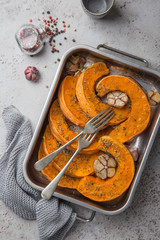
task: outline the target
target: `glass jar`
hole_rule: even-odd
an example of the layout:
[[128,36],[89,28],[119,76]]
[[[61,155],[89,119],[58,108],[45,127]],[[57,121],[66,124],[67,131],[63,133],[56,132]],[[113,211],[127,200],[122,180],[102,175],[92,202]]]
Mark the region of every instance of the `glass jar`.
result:
[[15,37],[20,48],[22,52],[28,55],[34,55],[41,51],[44,45],[44,41],[45,42],[49,41],[50,37],[48,34],[48,29],[45,28],[45,26],[41,25],[36,26],[32,24],[24,24],[26,25],[22,25],[18,31],[16,32]]

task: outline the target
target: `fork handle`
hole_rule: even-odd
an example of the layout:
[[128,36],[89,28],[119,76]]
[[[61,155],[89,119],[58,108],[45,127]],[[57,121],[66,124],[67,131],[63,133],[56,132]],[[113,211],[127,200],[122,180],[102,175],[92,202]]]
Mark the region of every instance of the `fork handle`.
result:
[[83,131],[81,132],[74,138],[68,142],[64,145],[62,146],[58,149],[45,157],[38,161],[34,164],[34,168],[38,171],[42,171],[55,157],[69,145],[79,137],[82,135],[83,135]]
[[78,153],[78,152],[82,149],[78,148],[71,158],[64,167],[59,173],[47,186],[42,192],[41,194],[42,198],[47,199],[45,200],[49,200],[52,196],[59,182],[67,169],[70,164],[73,160],[74,158]]

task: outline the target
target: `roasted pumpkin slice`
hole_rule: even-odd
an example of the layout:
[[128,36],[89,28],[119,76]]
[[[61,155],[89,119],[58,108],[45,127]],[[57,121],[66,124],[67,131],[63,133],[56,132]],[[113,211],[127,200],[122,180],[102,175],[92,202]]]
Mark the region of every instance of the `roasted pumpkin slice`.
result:
[[60,86],[58,93],[58,98],[60,105],[60,107],[62,111],[66,118],[67,118],[73,123],[78,126],[82,127],[86,126],[85,125],[88,121],[90,119],[86,114],[80,107],[79,103],[76,96],[76,87],[77,81],[81,73],[79,72],[75,77],[71,76],[66,76],[63,80]]
[[101,138],[100,137],[98,149],[102,151],[110,154],[114,157],[117,162],[117,168],[114,177],[103,180],[97,177],[93,176],[88,176],[81,179],[77,189],[81,194],[90,199],[99,202],[110,201],[117,198],[123,194],[128,188],[129,187],[134,176],[134,172],[135,170],[134,165],[134,161],[130,153],[124,145],[115,139],[111,137],[107,136],[105,136]]
[[[83,110],[88,116],[92,117],[96,116],[99,112],[103,111],[108,106],[107,104],[102,102],[95,92],[95,85],[98,79],[103,76],[108,74],[109,72],[108,68],[107,67],[104,63],[100,62],[94,64],[83,72],[78,79],[76,87],[76,95],[78,99],[80,106]],[[116,114],[111,120],[108,124],[109,125],[114,125],[118,124],[128,118],[130,111],[127,105],[122,109],[114,108],[114,110]]]
[[[76,189],[78,186],[80,179],[81,178],[73,178],[69,176],[64,175],[61,179],[58,185],[58,186],[63,187],[71,188],[72,189]],[[50,181],[51,181],[56,177],[59,172],[54,166],[52,162],[46,167],[46,168],[42,170],[42,174]],[[45,151],[44,153],[43,143],[44,139],[41,143],[38,154],[38,158],[39,160],[46,156]]]
[[109,92],[118,90],[122,91],[127,94],[130,99],[131,103],[131,111],[127,120],[122,123],[115,128],[109,135],[117,139],[121,142],[125,142],[131,139],[145,130],[150,120],[150,106],[147,98],[146,95],[139,84],[137,83],[132,79],[131,78],[117,75],[113,76],[108,76],[102,79],[97,85],[96,90],[98,94],[99,97],[102,97]]
[[[93,169],[93,163],[101,153],[99,151],[99,153],[92,155],[84,155],[78,154],[74,159],[66,171],[65,174],[74,177],[83,177],[88,175],[93,174],[94,170]],[[48,125],[44,134],[44,150],[47,155],[56,150],[59,146],[58,142],[57,141],[53,136]],[[66,164],[73,154],[74,153],[68,150],[66,150],[62,152],[54,159],[53,164],[54,165],[56,169],[60,171]]]
[[[49,123],[51,131],[54,136],[61,144],[65,144],[66,143],[72,139],[77,135],[77,133],[70,129],[69,126],[68,122],[66,121],[65,117],[62,112],[59,105],[58,100],[55,100],[52,105],[49,114]],[[97,143],[100,137],[104,135],[109,135],[107,134],[111,131],[109,129],[105,129],[97,134],[96,138],[95,138],[90,146],[80,151],[80,153],[89,154],[93,154],[97,152],[98,152],[97,145]],[[67,148],[74,151],[77,149],[78,145],[78,140],[76,140]]]

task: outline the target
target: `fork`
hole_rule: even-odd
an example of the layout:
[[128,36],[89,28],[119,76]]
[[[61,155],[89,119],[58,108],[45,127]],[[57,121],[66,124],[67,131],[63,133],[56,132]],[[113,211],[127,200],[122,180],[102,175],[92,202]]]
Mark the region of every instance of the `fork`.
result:
[[34,164],[34,168],[38,171],[42,171],[58,154],[74,141],[78,138],[85,134],[91,134],[97,132],[109,122],[115,114],[113,110],[111,108],[107,107],[106,109],[101,112],[97,115],[87,122],[83,130],[78,135],[55,151],[38,161]]
[[64,174],[68,167],[80,150],[89,146],[97,134],[98,132],[93,133],[95,134],[85,134],[85,135],[80,137],[78,141],[78,147],[76,151],[64,167],[59,173],[47,186],[42,192],[41,195],[43,199],[49,200],[52,196],[60,180]]

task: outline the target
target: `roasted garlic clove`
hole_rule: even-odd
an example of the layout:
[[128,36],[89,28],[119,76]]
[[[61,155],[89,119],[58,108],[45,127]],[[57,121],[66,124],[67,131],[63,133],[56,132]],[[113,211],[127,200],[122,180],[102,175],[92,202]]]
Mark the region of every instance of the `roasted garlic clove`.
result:
[[69,60],[66,64],[66,70],[67,74],[72,75],[73,75],[79,70],[83,69],[84,65],[86,61],[84,57],[80,56],[77,55],[77,56],[72,55],[69,59]]
[[159,102],[160,104],[160,94],[159,93],[152,90],[150,90],[149,92],[148,90],[148,95],[150,102],[151,105],[154,106],[158,104]]
[[123,108],[127,103],[129,99],[128,98],[127,94],[123,92],[119,91],[111,91],[113,92],[109,92],[107,95],[107,104],[114,107],[119,108]]
[[94,162],[94,165],[93,165],[96,176],[104,180],[108,178],[109,176],[109,178],[114,176],[116,172],[116,169],[117,163],[115,159],[106,154],[104,154],[100,155]]

